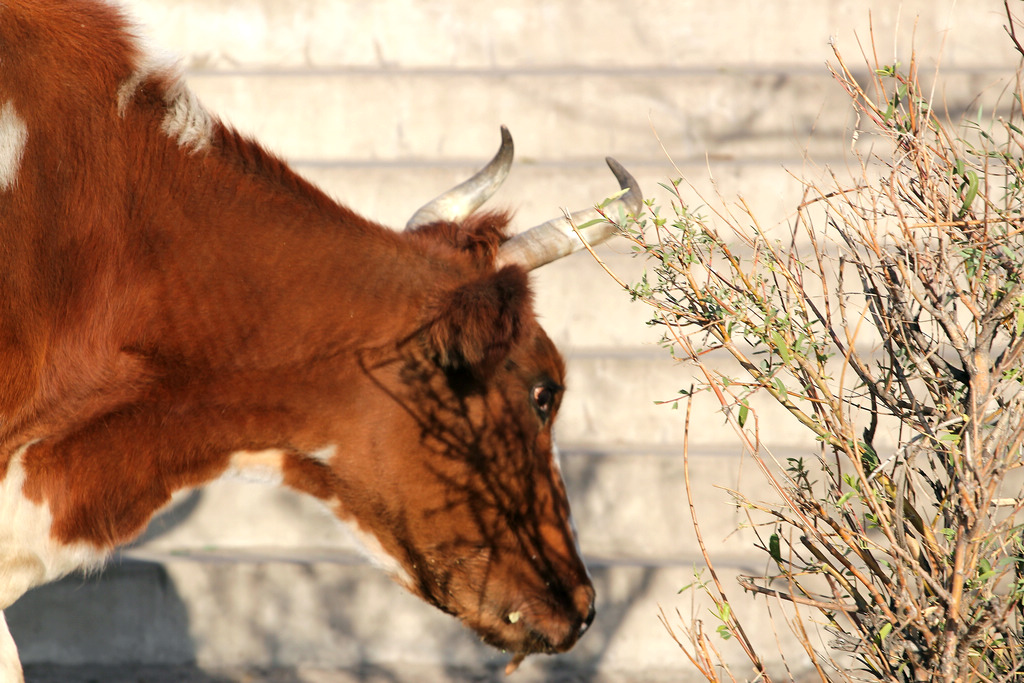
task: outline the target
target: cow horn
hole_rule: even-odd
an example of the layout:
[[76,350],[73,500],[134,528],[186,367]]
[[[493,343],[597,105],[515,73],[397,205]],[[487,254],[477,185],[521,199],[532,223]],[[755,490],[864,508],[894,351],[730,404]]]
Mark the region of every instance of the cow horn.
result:
[[[614,234],[616,227],[595,208],[572,213],[569,218],[563,217],[557,218],[513,236],[501,245],[496,261],[497,268],[514,263],[530,270],[585,248],[580,236],[592,245],[605,241]],[[606,161],[624,191],[621,196],[605,205],[602,210],[608,217],[617,218],[621,209],[627,214],[637,215],[642,207],[643,195],[635,178],[615,159],[608,157]],[[579,230],[579,235],[573,228],[574,224]]]
[[422,207],[409,219],[405,228],[409,229],[439,221],[458,221],[468,216],[492,196],[505,180],[511,167],[514,151],[512,138],[507,128],[501,126],[501,146],[492,160],[482,169],[472,177],[436,198]]

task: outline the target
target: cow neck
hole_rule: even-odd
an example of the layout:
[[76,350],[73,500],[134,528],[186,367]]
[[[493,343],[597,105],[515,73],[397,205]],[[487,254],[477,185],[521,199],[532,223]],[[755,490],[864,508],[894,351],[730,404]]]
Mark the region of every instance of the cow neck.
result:
[[[294,370],[328,360],[355,356],[409,338],[421,324],[428,301],[456,281],[466,266],[451,249],[423,244],[362,218],[334,202],[262,148],[225,127],[218,127],[212,147],[194,152],[167,140],[133,145],[148,152],[126,163],[128,195],[134,198],[117,241],[113,264],[99,264],[88,276],[97,281],[69,283],[69,289],[82,293],[66,308],[104,314],[67,321],[51,343],[53,363],[44,372],[37,398],[19,421],[7,421],[1,443],[8,449],[51,432],[53,425],[80,425],[160,390],[217,383],[209,392],[260,394],[297,376]],[[306,391],[331,390],[313,381]]]
[[157,302],[148,330],[141,333],[156,353],[216,367],[256,363],[292,364],[314,357],[351,353],[403,337],[420,324],[427,302],[453,284],[462,265],[452,249],[432,249],[370,221],[337,204],[256,145],[227,130],[222,132],[213,151],[179,158],[190,171],[176,174],[182,184],[165,201],[170,203],[163,226],[152,222],[153,240],[164,245],[149,269]]

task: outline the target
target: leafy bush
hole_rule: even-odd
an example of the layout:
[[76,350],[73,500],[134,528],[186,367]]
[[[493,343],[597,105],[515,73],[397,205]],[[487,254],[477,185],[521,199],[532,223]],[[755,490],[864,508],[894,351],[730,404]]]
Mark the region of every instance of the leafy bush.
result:
[[[1024,678],[1024,545],[1019,470],[1024,452],[1024,98],[1020,87],[992,114],[954,123],[928,99],[933,85],[919,81],[918,64],[871,64],[868,82],[859,81],[837,50],[833,74],[858,111],[862,137],[874,135],[870,151],[856,155],[856,177],[804,183],[805,197],[784,240],[774,239],[750,211],[692,209],[681,180],[666,185],[674,200],[667,211],[648,200],[646,213],[624,228],[650,266],[646,277],[628,288],[636,299],[649,305],[675,354],[702,369],[705,381],[685,393],[707,392],[720,403],[781,498],[778,505],[745,499],[772,570],[740,579],[744,588],[818,614],[832,634],[832,648],[813,645],[807,616],[792,623],[822,680],[995,681]],[[777,464],[759,442],[753,394],[769,395],[821,443],[818,453]],[[666,625],[709,681],[724,676],[715,644],[697,623],[681,623],[679,636],[666,618]],[[717,601],[724,633],[737,639],[765,680],[769,678],[705,553],[713,576],[706,588]],[[730,354],[747,376],[727,379],[715,368],[711,352]],[[853,667],[841,666],[842,651],[855,660]]]

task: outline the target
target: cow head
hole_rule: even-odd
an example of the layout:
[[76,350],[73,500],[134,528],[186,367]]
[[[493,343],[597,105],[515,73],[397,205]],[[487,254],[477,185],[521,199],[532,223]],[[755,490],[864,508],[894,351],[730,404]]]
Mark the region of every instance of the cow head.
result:
[[398,564],[396,575],[410,590],[447,612],[459,617],[492,645],[515,653],[560,652],[571,647],[593,619],[594,590],[578,552],[552,435],[565,381],[564,361],[532,316],[524,271],[510,266],[460,290],[427,328],[400,351],[365,367],[374,390],[388,396],[396,410],[388,429],[379,446],[372,503],[354,512],[356,525],[369,532]]
[[[562,652],[572,647],[594,619],[594,588],[579,553],[552,433],[566,384],[564,360],[534,317],[527,271],[583,245],[572,224],[591,231],[587,241],[601,241],[615,229],[588,211],[553,221],[511,239],[505,237],[506,216],[500,214],[468,215],[500,184],[511,160],[511,140],[503,129],[503,145],[496,159],[476,177],[418,211],[407,230],[411,239],[445,243],[462,255],[462,274],[451,288],[428,295],[414,330],[401,344],[364,353],[351,393],[366,404],[347,408],[346,440],[360,456],[351,460],[340,453],[332,459],[338,516],[351,524],[394,577],[414,593],[461,620],[490,644],[514,654],[511,671],[526,654]],[[640,192],[632,178],[614,162],[610,162],[626,195],[604,211],[638,210]]]

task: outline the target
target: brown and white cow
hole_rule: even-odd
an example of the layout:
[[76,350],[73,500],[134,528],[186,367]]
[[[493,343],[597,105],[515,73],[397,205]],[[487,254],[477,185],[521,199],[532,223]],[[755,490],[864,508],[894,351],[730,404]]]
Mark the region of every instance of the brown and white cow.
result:
[[[355,529],[396,581],[514,655],[512,667],[528,654],[569,650],[594,618],[594,591],[576,544],[551,434],[566,380],[563,359],[534,319],[527,270],[581,245],[564,218],[507,240],[505,214],[471,214],[500,184],[512,159],[511,140],[504,130],[501,152],[484,171],[417,213],[404,233],[386,229],[337,204],[265,150],[206,112],[170,65],[148,53],[116,7],[98,0],[3,0],[0,4],[0,680],[21,680],[20,663],[1,611],[29,589],[77,569],[97,566],[119,545],[136,536],[175,493],[239,470],[269,473],[284,485],[316,497]],[[611,162],[625,193],[608,211],[637,210],[640,194],[629,174]],[[596,241],[612,232],[606,221],[588,227]]]

